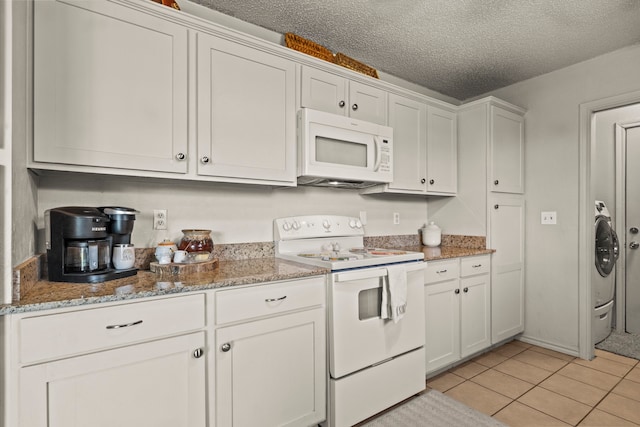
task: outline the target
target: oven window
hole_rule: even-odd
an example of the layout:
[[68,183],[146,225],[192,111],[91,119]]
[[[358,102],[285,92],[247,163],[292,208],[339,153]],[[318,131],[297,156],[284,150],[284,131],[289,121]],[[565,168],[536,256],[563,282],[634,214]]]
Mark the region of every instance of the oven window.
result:
[[358,294],[359,316],[359,320],[365,320],[373,318],[380,318],[381,313],[382,291],[382,287],[378,287],[374,288],[368,289],[362,291]]
[[316,152],[315,154],[317,162],[321,162],[333,164],[346,165],[360,167],[367,167],[367,145],[361,143],[344,141],[335,139],[317,136],[315,146]]

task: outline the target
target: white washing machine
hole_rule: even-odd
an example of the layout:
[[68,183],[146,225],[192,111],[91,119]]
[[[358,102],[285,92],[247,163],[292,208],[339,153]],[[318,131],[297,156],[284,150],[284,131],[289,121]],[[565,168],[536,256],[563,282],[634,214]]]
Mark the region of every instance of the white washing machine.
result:
[[619,242],[615,231],[612,225],[611,216],[604,202],[595,200],[595,245],[595,263],[592,274],[592,286],[594,301],[593,333],[594,343],[602,341],[611,333],[612,313],[614,303],[615,283],[615,264],[619,255]]

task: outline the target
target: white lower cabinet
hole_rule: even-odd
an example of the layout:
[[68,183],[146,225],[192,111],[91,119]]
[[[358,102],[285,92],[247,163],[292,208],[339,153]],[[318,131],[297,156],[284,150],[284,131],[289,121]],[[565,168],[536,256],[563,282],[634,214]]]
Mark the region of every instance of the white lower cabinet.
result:
[[203,293],[192,295],[80,309],[67,309],[10,316],[3,322],[9,322],[11,356],[7,390],[15,397],[9,400],[7,422],[16,427],[141,427],[202,427],[206,426],[205,309]]
[[489,347],[491,343],[491,331],[490,327],[491,313],[490,297],[491,293],[490,279],[491,261],[490,254],[474,257],[428,262],[425,274],[425,305],[426,339],[425,346],[427,374],[452,364],[459,360]]
[[222,326],[215,330],[215,379],[216,401],[215,410],[216,426],[308,426],[317,424],[326,418],[326,369],[325,276],[315,278],[216,292],[216,322]]

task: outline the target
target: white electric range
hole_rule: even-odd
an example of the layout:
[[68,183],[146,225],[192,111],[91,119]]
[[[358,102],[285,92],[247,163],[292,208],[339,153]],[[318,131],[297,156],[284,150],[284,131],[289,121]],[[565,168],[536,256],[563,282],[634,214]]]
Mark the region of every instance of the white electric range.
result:
[[[425,386],[425,363],[424,270],[423,253],[394,249],[364,248],[364,228],[359,218],[333,215],[314,215],[274,219],[274,238],[276,246],[276,257],[331,269],[331,273],[327,275],[328,350],[329,364],[327,425],[333,427],[351,426],[423,390]],[[391,276],[395,282],[399,276],[406,299],[406,307],[400,319],[391,319],[382,314],[383,296],[389,293]]]

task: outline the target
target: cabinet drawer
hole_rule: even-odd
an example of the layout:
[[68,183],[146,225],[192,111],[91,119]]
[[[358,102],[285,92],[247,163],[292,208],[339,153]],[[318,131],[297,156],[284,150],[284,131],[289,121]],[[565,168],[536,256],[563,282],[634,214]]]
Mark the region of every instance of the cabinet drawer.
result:
[[216,325],[265,316],[317,305],[325,305],[325,278],[323,276],[289,282],[263,285],[234,290],[225,290],[217,292],[215,296],[215,311]]
[[39,361],[77,354],[149,340],[203,328],[205,324],[205,311],[204,294],[190,295],[100,308],[86,309],[55,314],[22,318],[19,324],[19,342],[20,360],[23,365]]
[[461,277],[471,276],[473,275],[489,273],[490,271],[490,255],[483,255],[485,256],[480,256],[464,258],[461,259]]
[[425,283],[428,284],[453,279],[459,277],[459,259],[457,259],[442,261],[428,262],[425,271]]

